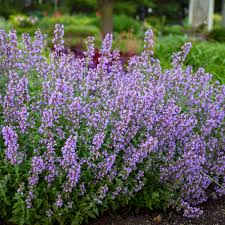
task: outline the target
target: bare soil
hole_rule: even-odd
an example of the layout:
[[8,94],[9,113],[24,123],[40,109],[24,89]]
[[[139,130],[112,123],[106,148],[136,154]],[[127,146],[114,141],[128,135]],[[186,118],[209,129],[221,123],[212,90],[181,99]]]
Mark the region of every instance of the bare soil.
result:
[[203,215],[197,219],[191,219],[185,218],[180,214],[169,209],[167,212],[144,212],[141,214],[135,215],[137,214],[131,213],[129,215],[119,214],[111,214],[107,213],[98,219],[90,222],[88,225],[225,225],[225,197],[215,200],[212,199],[200,207],[205,211]]

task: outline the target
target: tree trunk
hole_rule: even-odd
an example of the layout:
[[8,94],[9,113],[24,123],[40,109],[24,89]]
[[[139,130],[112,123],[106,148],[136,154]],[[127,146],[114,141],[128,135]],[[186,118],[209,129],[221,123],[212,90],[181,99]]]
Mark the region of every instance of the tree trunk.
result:
[[58,9],[58,0],[54,0],[54,11],[57,11]]
[[223,0],[222,3],[222,26],[225,27],[225,0]]
[[103,37],[108,33],[112,33],[113,31],[113,22],[112,18],[113,14],[113,0],[101,0],[100,3],[101,11],[102,33]]
[[189,11],[189,21],[190,25],[194,28],[196,28],[200,26],[207,27],[207,30],[210,31],[213,27],[213,20],[214,4],[214,0],[190,0]]

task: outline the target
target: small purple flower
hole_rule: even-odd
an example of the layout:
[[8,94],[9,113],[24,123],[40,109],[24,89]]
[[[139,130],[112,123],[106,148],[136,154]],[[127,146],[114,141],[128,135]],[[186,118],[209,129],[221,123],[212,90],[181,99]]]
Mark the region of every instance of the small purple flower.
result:
[[54,37],[52,41],[52,42],[54,45],[54,50],[59,53],[61,51],[64,49],[64,42],[63,38],[64,34],[64,26],[59,24],[56,24],[55,27],[54,33]]
[[55,205],[57,208],[61,208],[63,206],[63,202],[61,194],[58,194],[57,197],[55,204]]
[[76,150],[77,137],[71,135],[67,140],[64,147],[62,149],[62,160],[60,164],[61,164],[61,165],[64,169],[68,168],[76,163],[76,155],[75,148]]
[[22,163],[23,155],[22,153],[18,151],[19,147],[18,142],[18,137],[16,133],[15,133],[11,127],[7,127],[7,126],[2,128],[2,132],[5,143],[6,149],[5,153],[7,158],[10,162],[11,164],[16,165],[17,165]]
[[43,161],[42,157],[38,156],[34,156],[32,159],[31,168],[31,177],[29,179],[29,186],[32,188],[37,185],[38,181],[38,177],[40,173],[41,174],[44,170],[45,168],[44,159]]

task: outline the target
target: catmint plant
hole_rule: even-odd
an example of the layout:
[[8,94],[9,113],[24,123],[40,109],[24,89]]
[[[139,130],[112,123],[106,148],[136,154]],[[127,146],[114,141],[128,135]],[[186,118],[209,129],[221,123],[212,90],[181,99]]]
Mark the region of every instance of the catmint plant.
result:
[[[30,224],[35,222],[51,224],[57,221],[62,224],[79,224],[90,217],[94,217],[105,210],[133,203],[140,204],[138,192],[144,197],[145,207],[154,207],[159,187],[166,192],[167,205],[172,204],[186,216],[191,218],[199,216],[204,212],[197,206],[206,201],[211,193],[221,196],[225,194],[225,122],[225,86],[213,81],[212,76],[201,68],[194,72],[191,66],[184,66],[184,61],[192,45],[186,42],[179,53],[173,53],[171,67],[168,71],[161,68],[159,60],[154,58],[154,44],[152,30],[146,31],[143,53],[131,58],[126,66],[121,63],[119,51],[112,51],[112,35],[108,34],[104,39],[97,64],[94,63],[95,50],[93,37],[86,40],[87,48],[82,57],[64,53],[64,29],[62,25],[57,24],[54,31],[53,48],[47,59],[43,55],[43,37],[40,31],[36,32],[33,40],[27,33],[23,35],[22,45],[18,43],[14,30],[8,34],[0,30],[0,70],[2,82],[0,116],[1,135],[0,184],[9,184],[10,188],[2,185],[4,196],[0,193],[0,203],[3,208],[5,219],[9,218],[18,224]],[[14,179],[9,183],[7,179]],[[10,174],[9,178],[4,174]]]

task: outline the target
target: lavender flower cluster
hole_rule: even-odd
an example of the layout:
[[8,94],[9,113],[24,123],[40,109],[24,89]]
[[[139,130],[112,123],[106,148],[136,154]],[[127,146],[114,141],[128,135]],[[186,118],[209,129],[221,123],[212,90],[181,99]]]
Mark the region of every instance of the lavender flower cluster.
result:
[[146,34],[143,53],[130,59],[127,67],[121,64],[119,51],[112,51],[112,35],[107,34],[103,42],[97,66],[93,64],[94,50],[94,38],[87,39],[87,49],[82,58],[76,58],[72,55],[63,53],[63,36],[64,30],[62,25],[56,25],[53,42],[55,51],[49,53],[49,58],[43,57],[43,38],[41,32],[37,31],[33,41],[28,34],[24,34],[22,43],[17,42],[16,32],[12,31],[8,34],[0,30],[0,64],[1,82],[5,83],[1,91],[1,128],[4,141],[4,153],[8,163],[21,168],[29,163],[30,170],[22,195],[29,208],[35,207],[35,199],[40,198],[39,187],[45,187],[43,191],[54,195],[49,202],[47,212],[52,212],[58,208],[77,209],[81,201],[88,201],[100,206],[109,199],[116,199],[128,195],[130,199],[145,186],[145,176],[149,171],[148,159],[153,155],[158,159],[154,166],[160,168],[160,182],[172,184],[174,192],[180,193],[175,202],[179,201],[178,209],[182,209],[186,217],[198,217],[202,212],[197,205],[207,200],[209,191],[224,195],[225,191],[225,86],[213,81],[212,76],[201,68],[195,73],[190,66],[184,68],[183,63],[191,47],[190,43],[185,44],[180,51],[172,56],[171,69],[163,71],[158,60],[153,57],[153,34],[150,29]]

